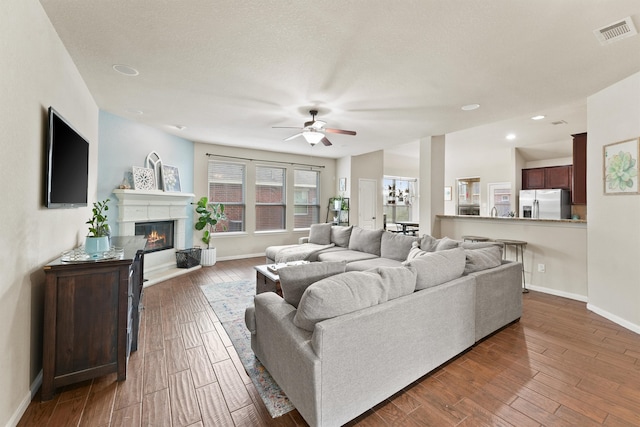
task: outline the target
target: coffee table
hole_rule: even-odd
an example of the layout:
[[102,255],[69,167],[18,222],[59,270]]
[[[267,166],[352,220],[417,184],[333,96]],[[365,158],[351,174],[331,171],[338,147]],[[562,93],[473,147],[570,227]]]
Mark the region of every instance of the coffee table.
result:
[[256,294],[267,292],[274,292],[281,296],[282,296],[282,292],[279,278],[278,274],[271,272],[268,268],[269,265],[260,265],[253,267],[256,271]]

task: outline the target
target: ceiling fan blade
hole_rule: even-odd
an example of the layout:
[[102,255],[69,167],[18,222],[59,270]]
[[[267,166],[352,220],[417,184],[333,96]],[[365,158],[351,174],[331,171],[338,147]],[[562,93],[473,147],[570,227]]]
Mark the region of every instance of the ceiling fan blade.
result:
[[311,123],[310,127],[316,129],[322,129],[326,124],[326,122],[320,120],[316,120],[312,123]]
[[333,144],[325,137],[320,141],[326,146],[330,146]]
[[356,132],[354,131],[338,129],[326,128],[323,130],[329,133],[343,134],[348,135],[356,135]]
[[303,129],[297,126],[274,126],[271,128],[278,128],[295,129]]
[[296,134],[295,134],[289,137],[284,139],[284,141],[289,141],[295,138],[303,135],[303,133],[301,132]]

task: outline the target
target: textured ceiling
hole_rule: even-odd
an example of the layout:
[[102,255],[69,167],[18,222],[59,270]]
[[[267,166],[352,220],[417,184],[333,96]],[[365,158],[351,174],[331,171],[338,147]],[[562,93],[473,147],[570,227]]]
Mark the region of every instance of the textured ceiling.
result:
[[[325,1],[305,2],[297,0],[260,1],[164,0],[39,0],[72,57],[101,109],[195,141],[338,158],[407,143],[426,136],[445,134],[495,122],[496,129],[482,131],[503,137],[506,132],[517,132],[519,146],[558,142],[573,133],[586,131],[586,97],[640,70],[640,35],[602,47],[591,31],[630,15],[640,28],[640,2],[636,0],[505,0]],[[327,126],[358,131],[357,136],[328,135],[334,145],[309,147],[302,137],[283,143],[296,129],[273,129],[272,126],[302,126],[311,107],[318,109]],[[113,64],[127,64],[140,72],[132,78],[113,71]],[[552,111],[554,115],[533,125],[528,117]],[[459,107],[472,103],[482,104],[480,109],[466,112]],[[553,120],[566,120],[566,126],[551,126]],[[181,132],[170,125],[187,126]]]

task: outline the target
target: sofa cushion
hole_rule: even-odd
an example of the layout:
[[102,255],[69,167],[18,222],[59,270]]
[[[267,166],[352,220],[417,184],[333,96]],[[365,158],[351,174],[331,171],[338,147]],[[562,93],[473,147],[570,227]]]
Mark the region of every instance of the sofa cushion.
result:
[[363,229],[359,227],[353,227],[349,242],[349,249],[352,250],[364,252],[378,256],[380,256],[380,252],[381,238],[384,231],[382,230],[373,230]]
[[435,251],[447,250],[451,249],[456,248],[459,246],[460,242],[449,238],[447,237],[443,237],[437,241],[436,248],[435,246]]
[[416,291],[439,285],[462,276],[465,269],[465,250],[461,248],[445,250],[434,252],[428,252],[404,263],[405,266],[414,268],[417,272]]
[[499,245],[493,244],[492,246],[476,249],[464,249],[466,257],[466,262],[464,270],[464,274],[469,274],[474,272],[496,267],[501,265],[502,255],[502,250]]
[[406,260],[413,243],[417,243],[420,239],[415,236],[411,236],[399,233],[383,232],[381,239],[380,251],[381,257],[399,261],[403,261]]
[[297,307],[303,294],[307,287],[316,282],[330,276],[344,272],[346,264],[343,262],[312,262],[314,263],[284,267],[278,270],[283,297],[287,303]]
[[319,224],[313,224],[310,226],[309,239],[309,243],[312,243],[322,245],[327,245],[331,243],[331,231],[332,223],[321,223]]
[[418,242],[414,242],[406,257],[406,261],[409,261],[416,258],[426,254],[429,253],[425,250],[422,250]]
[[267,263],[274,262],[277,256],[277,254],[280,250],[285,249],[291,248],[299,246],[300,245],[291,244],[289,245],[276,245],[267,247],[265,251],[265,255],[268,260]]
[[319,253],[317,257],[318,261],[326,262],[331,261],[340,261],[348,263],[356,261],[366,260],[371,259],[378,259],[378,257],[372,254],[367,253],[343,248],[338,248],[342,250],[324,251]]
[[404,264],[400,261],[384,258],[375,257],[370,259],[350,262],[346,264],[346,271],[364,271],[374,269],[380,267],[400,267]]
[[339,226],[335,225],[331,227],[330,236],[331,243],[333,243],[339,247],[348,248],[351,234],[353,226]]
[[308,331],[313,331],[315,324],[324,320],[346,314],[382,303],[411,293],[415,290],[416,272],[412,269],[401,267],[381,267],[377,269],[364,272],[348,272],[328,277],[313,284],[307,288],[302,297],[293,320],[295,325]]
[[428,252],[432,252],[440,250],[446,250],[454,248],[459,246],[460,242],[446,237],[440,238],[442,239],[437,239],[432,236],[424,234],[420,241],[420,248],[424,251]]

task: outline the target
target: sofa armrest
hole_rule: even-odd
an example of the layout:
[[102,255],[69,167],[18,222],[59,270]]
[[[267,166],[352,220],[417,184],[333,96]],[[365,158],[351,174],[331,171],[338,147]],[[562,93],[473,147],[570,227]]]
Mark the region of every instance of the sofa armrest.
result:
[[255,306],[250,306],[246,308],[245,313],[245,324],[247,328],[251,333],[253,335],[255,335],[256,331],[255,310]]
[[518,262],[505,261],[498,267],[472,273],[468,276],[476,278],[476,342],[514,321],[520,318],[522,314],[522,264]]
[[307,236],[305,237],[301,237],[298,239],[298,243],[300,244],[309,243],[309,237]]

